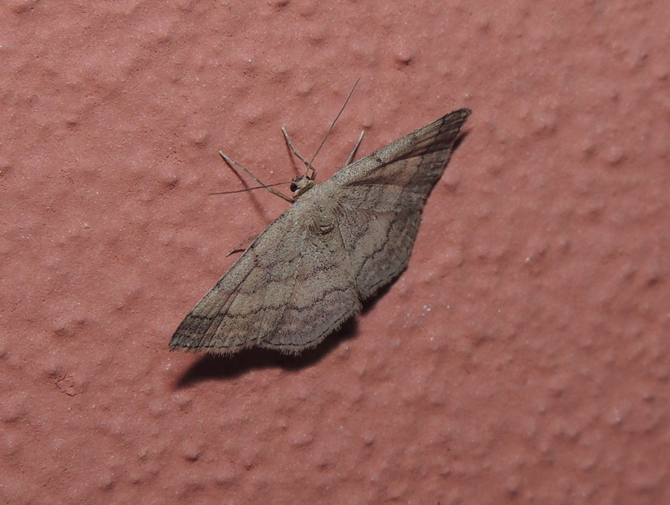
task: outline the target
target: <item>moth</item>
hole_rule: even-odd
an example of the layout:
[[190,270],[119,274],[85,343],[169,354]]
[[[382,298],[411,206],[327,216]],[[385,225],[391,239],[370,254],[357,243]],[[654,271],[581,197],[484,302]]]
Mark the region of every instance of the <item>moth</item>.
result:
[[315,183],[316,172],[308,161],[306,174],[293,179],[290,186],[294,203],[258,236],[227,272],[184,319],[170,341],[170,348],[218,353],[229,353],[255,346],[294,354],[316,345],[362,309],[362,303],[396,278],[406,268],[417,233],[426,199],[445,169],[460,131],[471,111],[465,108],[453,112],[344,167],[323,183]]

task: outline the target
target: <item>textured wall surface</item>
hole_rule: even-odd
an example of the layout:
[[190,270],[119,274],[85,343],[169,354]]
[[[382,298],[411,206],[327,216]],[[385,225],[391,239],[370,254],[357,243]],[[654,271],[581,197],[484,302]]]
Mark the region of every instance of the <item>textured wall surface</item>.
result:
[[[0,9],[0,502],[13,504],[170,503],[525,504],[670,504],[670,31],[670,11],[663,2],[390,1],[139,1],[89,2],[9,0]],[[255,349],[224,358],[169,352],[166,345],[181,319],[235,260],[223,254],[270,223],[288,204],[262,191],[210,197],[209,192],[242,189],[247,181],[221,162],[219,148],[269,183],[290,179],[300,170],[283,141],[280,126],[286,126],[301,153],[312,155],[357,78],[361,83],[315,164],[323,181],[342,165],[361,129],[367,132],[358,154],[365,154],[459,107],[472,107],[466,135],[429,200],[409,268],[363,314],[317,348],[297,358]]]

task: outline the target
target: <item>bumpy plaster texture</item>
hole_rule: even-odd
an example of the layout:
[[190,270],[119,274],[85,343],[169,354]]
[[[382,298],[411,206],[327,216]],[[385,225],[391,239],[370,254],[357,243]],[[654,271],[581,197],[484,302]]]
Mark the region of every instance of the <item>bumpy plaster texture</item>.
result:
[[[670,343],[670,170],[670,12],[662,2],[374,2],[267,1],[263,2],[42,2],[13,0],[0,6],[0,502],[17,504],[96,503],[278,503],[553,504],[670,504]],[[287,206],[264,191],[211,197],[208,193],[243,188],[248,182],[225,166],[216,154],[220,148],[268,182],[288,180],[300,170],[282,141],[282,124],[305,156],[314,152],[356,78],[362,82],[316,163],[325,179],[343,163],[361,129],[366,130],[361,156],[459,107],[473,108],[466,135],[429,200],[409,269],[360,316],[316,349],[296,358],[255,350],[225,358],[167,352],[167,342],[182,318],[233,261],[224,252],[261,230]]]

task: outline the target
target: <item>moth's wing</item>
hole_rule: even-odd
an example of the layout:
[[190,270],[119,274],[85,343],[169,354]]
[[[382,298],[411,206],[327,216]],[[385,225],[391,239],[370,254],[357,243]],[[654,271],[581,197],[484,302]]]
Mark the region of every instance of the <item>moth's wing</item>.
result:
[[328,335],[339,328],[345,321],[360,311],[361,305],[355,281],[339,231],[336,226],[326,231],[314,225],[314,208],[303,220],[304,233],[301,248],[301,257],[296,263],[296,276],[281,318],[274,332],[264,338],[260,345],[264,347],[278,349],[284,352],[295,353],[319,343]]
[[393,279],[406,267],[418,229],[422,210],[427,197],[443,172],[461,128],[470,113],[469,109],[460,109],[390,144],[344,168],[323,184],[338,186],[339,202],[341,208],[339,226],[361,298],[367,298]]
[[294,206],[283,214],[263,232],[183,321],[171,339],[170,347],[219,353],[232,352],[246,347],[257,346],[273,348],[288,352],[298,352],[319,342],[361,309],[354,280],[338,233],[333,230],[328,236],[318,232],[309,223],[310,209],[303,206],[299,209]]
[[292,207],[284,213],[263,232],[246,250],[226,273],[183,320],[170,341],[170,347],[224,353],[256,345],[266,336],[272,333],[281,318],[284,307],[296,281],[297,271],[296,265],[300,260],[300,232],[291,218]]

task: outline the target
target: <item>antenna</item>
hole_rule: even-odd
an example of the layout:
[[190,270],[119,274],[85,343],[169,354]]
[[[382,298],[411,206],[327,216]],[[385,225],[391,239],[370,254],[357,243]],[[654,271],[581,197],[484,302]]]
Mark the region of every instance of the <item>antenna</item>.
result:
[[360,80],[360,77],[355,83],[350,92],[344,104],[329,129],[319,147],[312,158],[308,163],[308,168],[314,169],[312,165],[313,162],[320,151],[336,123],[343,112],[355,89]]
[[211,192],[207,195],[215,195],[232,194],[245,192],[254,190],[259,189],[266,189],[272,187],[289,184],[292,181],[282,181],[282,182],[260,186],[253,187],[249,188],[245,188],[240,190],[236,190],[220,192]]

